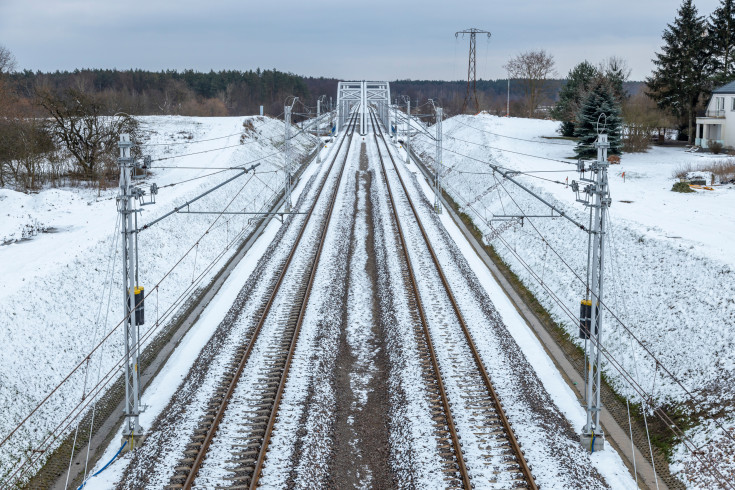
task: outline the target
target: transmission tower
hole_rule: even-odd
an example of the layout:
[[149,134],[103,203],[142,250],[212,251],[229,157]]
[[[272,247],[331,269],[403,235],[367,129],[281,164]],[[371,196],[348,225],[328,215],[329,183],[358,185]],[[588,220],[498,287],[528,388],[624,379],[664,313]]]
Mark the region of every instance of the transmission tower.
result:
[[475,111],[479,112],[479,105],[476,90],[476,34],[487,34],[488,40],[492,34],[490,32],[474,28],[469,28],[455,33],[455,39],[460,34],[464,35],[469,34],[470,38],[467,85],[466,95],[464,101],[462,109],[462,113],[466,112],[470,99],[470,85],[472,85],[472,96],[474,100],[475,107]]

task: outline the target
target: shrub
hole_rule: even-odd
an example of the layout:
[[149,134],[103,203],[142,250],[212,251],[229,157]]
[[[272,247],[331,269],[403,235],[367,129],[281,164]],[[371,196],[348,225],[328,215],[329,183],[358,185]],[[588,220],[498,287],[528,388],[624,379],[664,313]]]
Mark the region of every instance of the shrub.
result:
[[676,182],[673,186],[671,190],[675,192],[686,193],[695,192],[695,191],[691,189],[687,183],[683,182]]
[[717,154],[721,153],[724,147],[723,144],[717,141],[712,141],[714,142],[710,142],[708,146],[712,153]]
[[692,172],[695,170],[694,166],[690,163],[686,163],[677,167],[673,173],[672,177],[682,179],[686,178],[688,173]]
[[717,179],[713,179],[712,184],[718,183],[714,181],[716,180],[720,183],[726,183],[735,180],[735,158],[730,158],[716,162],[696,166],[691,163],[682,164],[676,168],[672,175],[673,178],[685,179],[693,173],[698,172],[713,174]]
[[718,178],[720,183],[724,183],[729,182],[735,179],[735,159],[732,158],[725,160],[705,165],[701,167],[701,170],[711,173]]

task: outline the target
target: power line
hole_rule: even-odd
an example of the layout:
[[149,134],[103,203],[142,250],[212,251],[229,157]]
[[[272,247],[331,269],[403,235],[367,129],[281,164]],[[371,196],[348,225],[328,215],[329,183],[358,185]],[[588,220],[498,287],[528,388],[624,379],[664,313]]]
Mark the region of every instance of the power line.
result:
[[[61,387],[82,364],[113,334],[135,310],[136,304],[128,313],[93,349],[40,403],[34,409],[18,426],[0,442],[0,447],[49,399],[51,395]],[[144,297],[141,301],[145,300],[154,290],[158,290],[160,285],[183,261],[199,244],[202,239],[208,234],[253,177],[251,175],[226,206],[217,216],[207,229],[185,253],[164,275],[158,282]],[[76,417],[74,417],[64,426],[59,434],[55,434],[61,427],[77,410],[84,400],[83,400],[72,409],[72,410],[38,446],[43,446],[53,435],[53,438],[49,444],[53,444],[58,438],[71,424]],[[33,460],[28,460],[13,472],[8,478],[14,478],[22,468],[27,467],[18,477],[23,477],[30,467],[37,462],[45,451],[41,451]],[[113,372],[121,369],[120,365],[128,360],[131,356],[132,352],[123,356],[105,376],[106,377]],[[82,407],[79,413],[88,406],[94,397],[90,397],[88,402]],[[110,381],[108,380],[95,394],[99,393]],[[137,346],[147,337],[144,333],[144,338],[136,341]],[[99,384],[90,390],[90,394],[98,388]],[[157,326],[147,332],[152,332]],[[229,243],[225,250],[229,248]]]
[[520,171],[497,165],[490,162],[485,161],[466,155],[460,153],[447,148],[443,148],[448,152],[453,153],[459,156],[485,164],[495,168],[502,169],[506,170],[514,174],[523,175],[557,184],[564,185],[568,185],[564,182],[558,181],[550,179]]
[[195,144],[223,139],[228,138],[235,136],[241,136],[246,134],[242,132],[238,132],[222,136],[211,138],[199,140],[177,141],[170,142],[166,143],[141,143],[136,145],[140,147],[163,146],[182,145],[191,144]]
[[[78,365],[73,368],[69,373],[31,412],[24,420],[4,438],[0,442],[0,447],[7,442],[7,441],[46,401],[80,368],[96,351],[123,322],[126,319],[123,319],[110,331],[106,335]],[[161,283],[181,262],[194,248],[193,245],[161,279],[145,297],[151,294],[153,290],[157,288]],[[247,165],[274,155],[281,152],[276,152],[259,159],[248,162],[242,165]],[[249,179],[243,184],[243,188],[248,184],[253,177],[257,177],[254,172]],[[194,180],[213,175],[222,171],[195,178],[190,180]],[[210,227],[210,230],[222,215],[221,212]],[[209,232],[208,229],[200,238],[200,239]],[[167,185],[170,186],[178,184],[176,183]],[[267,186],[259,177],[258,179]],[[225,212],[228,209],[229,205],[225,208]]]
[[[220,170],[203,175],[164,185],[159,187],[159,189],[170,187],[181,184],[208,177],[232,170],[242,170],[241,167],[264,160],[282,153],[282,149],[278,151],[257,159],[249,161],[243,164],[239,167],[231,167],[223,168]],[[257,172],[260,173],[268,173],[266,172]],[[177,167],[169,167],[172,168],[179,168]]]
[[[658,359],[633,333],[630,329],[604,302],[597,298],[599,302],[631,336],[634,339],[641,345],[651,358],[656,361],[675,383],[679,385],[692,401],[696,400],[693,395]],[[533,223],[529,218],[528,221],[541,238],[543,242],[547,244],[552,251],[583,285],[586,282],[580,277],[554,248]],[[557,209],[555,207],[527,189],[518,182],[506,174],[504,177],[523,189],[553,209]],[[733,436],[719,421],[715,420],[716,425],[731,439],[735,441]],[[498,182],[521,212],[523,214],[523,210],[518,204],[502,183]],[[465,155],[461,155],[467,158],[485,163],[496,169],[497,166],[488,162],[483,162],[477,159]],[[561,213],[565,217],[577,225],[581,229],[586,230],[586,228],[570,218]],[[475,211],[481,219],[483,218]],[[459,154],[456,151],[451,153]],[[492,225],[488,225],[493,229]]]
[[[598,347],[606,358],[628,383],[651,408],[656,414],[669,428],[675,434],[685,440],[685,446],[687,441],[691,444],[692,448],[689,448],[694,455],[712,472],[713,476],[719,475],[721,479],[724,478],[718,469],[704,461],[698,452],[696,451],[697,447],[694,443],[686,434],[668,415],[661,407],[655,407],[653,404],[653,397],[647,393],[645,389],[641,386],[613,355],[603,346],[598,343]],[[510,252],[541,286],[551,298],[573,322],[578,322],[577,318],[561,300],[543,281],[502,236],[499,232],[496,235]],[[466,199],[462,198],[468,207],[495,232],[496,230],[493,225],[482,217]],[[450,185],[460,199],[461,194]],[[678,434],[674,427],[680,432]],[[609,310],[601,301],[604,307]],[[657,360],[657,365],[661,364]]]
[[462,139],[449,135],[445,135],[448,137],[455,140],[474,145],[507,153],[517,154],[523,156],[566,164],[567,165],[576,165],[576,162],[571,162],[563,160],[546,157],[510,150],[500,148],[475,142]]
[[[134,307],[126,317],[113,327],[89,353],[60,381],[15,428],[0,441],[1,448],[30,418],[35,413],[47,402],[62,385],[69,381],[72,375],[94,355],[94,354],[123,323],[126,319],[134,311]],[[148,297],[153,291],[158,289],[161,284],[182,262],[191,252],[204,236],[208,234],[232,203],[237,196],[255,175],[253,174],[243,185],[223,211],[219,213],[217,217],[206,231],[202,234],[194,245],[171,267],[151,290],[145,295],[144,299]],[[73,408],[71,413],[65,417],[52,433],[40,444],[44,444],[48,439],[74,412],[82,402],[80,402],[77,406]],[[90,394],[96,390],[102,381],[99,381],[97,385],[90,390]],[[103,380],[116,368],[114,368],[103,377]],[[125,356],[116,364],[116,365],[125,361]],[[110,381],[106,381],[99,389],[103,388]],[[229,243],[222,253],[228,249],[231,245]],[[261,160],[269,156],[273,156],[278,152],[259,159]],[[81,408],[86,408],[88,404]],[[33,460],[31,464],[36,463]],[[57,435],[54,440],[59,437]],[[15,475],[16,471],[11,477]]]
[[[693,394],[685,387],[681,381],[676,378],[656,356],[632,331],[612,310],[606,303],[597,298],[599,302],[625,330],[646,352],[667,374],[684,392],[693,402],[697,401]],[[559,259],[564,265],[583,285],[587,283],[583,280],[571,266],[549,242],[548,240],[535,225],[530,218],[525,219],[532,227],[543,241]],[[735,441],[735,437],[717,420],[713,421],[731,440]],[[498,183],[522,213],[524,212],[520,206],[510,193],[500,181]]]
[[[538,173],[569,173],[571,170],[527,170],[520,173],[524,175]],[[454,172],[463,174],[484,175],[494,175],[494,172],[477,172],[461,170],[456,170],[456,167],[445,167],[448,168],[452,168]]]
[[475,127],[465,123],[458,119],[455,119],[455,122],[478,131],[500,137],[522,141],[536,143],[540,144],[555,145],[569,147],[571,146],[565,143],[560,143],[548,141],[541,141],[509,136],[496,133]]
[[241,143],[213,149],[206,150],[185,154],[166,157],[159,158],[151,160],[153,162],[185,157],[195,155],[227,149],[236,147],[245,146],[245,145],[254,143],[257,141],[252,141],[247,143]]

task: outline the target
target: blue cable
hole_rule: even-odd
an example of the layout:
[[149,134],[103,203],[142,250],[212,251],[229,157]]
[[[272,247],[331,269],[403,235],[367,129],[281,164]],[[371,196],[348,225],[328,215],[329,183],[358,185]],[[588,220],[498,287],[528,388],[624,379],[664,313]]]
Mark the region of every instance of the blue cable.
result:
[[105,466],[95,473],[81,484],[77,489],[77,490],[81,490],[86,484],[89,480],[90,479],[97,476],[110,466],[119,455],[123,449],[127,444],[127,439],[113,457]]

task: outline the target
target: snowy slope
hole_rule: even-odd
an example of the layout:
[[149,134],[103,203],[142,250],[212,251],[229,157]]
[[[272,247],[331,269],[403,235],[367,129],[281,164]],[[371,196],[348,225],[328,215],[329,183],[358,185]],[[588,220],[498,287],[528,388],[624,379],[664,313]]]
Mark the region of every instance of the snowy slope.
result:
[[[689,162],[695,165],[724,157],[687,153],[677,148],[652,148],[648,153],[623,155],[621,166],[613,166],[610,173],[613,204],[610,212],[611,224],[605,301],[620,319],[696,397],[696,408],[711,416],[734,399],[735,351],[735,284],[733,280],[735,225],[731,212],[735,204],[735,188],[731,185],[687,195],[671,192],[674,170]],[[483,161],[522,171],[544,171],[532,174],[547,180],[523,176],[517,178],[583,224],[590,219],[565,183],[579,178],[573,163],[573,141],[543,138],[556,136],[556,122],[479,115],[454,117],[444,122],[444,185],[486,235],[487,239],[574,339],[577,335],[575,320],[580,299],[584,296],[587,236],[565,219],[529,219],[523,227],[500,221],[491,221],[492,215],[517,214],[545,215],[549,209],[508,181],[495,177]],[[605,344],[612,354],[658,402],[671,406],[687,402],[689,398],[679,386],[657,368],[655,361],[607,314]],[[414,149],[432,164],[435,144],[422,135],[413,141]],[[614,368],[606,366],[606,373],[619,392],[633,397],[633,392]],[[558,305],[513,254],[511,248],[562,301]],[[681,470],[692,461],[692,455],[680,447],[674,469]],[[711,437],[724,444],[721,430],[695,432],[701,444]],[[723,420],[735,433],[735,417],[729,407]],[[560,161],[532,158],[538,156]]]
[[[110,337],[90,360],[87,390],[122,357],[122,332],[115,329],[122,317],[120,257],[117,251],[114,263],[109,260],[117,239],[115,190],[65,189],[49,189],[30,196],[3,189],[0,193],[3,211],[0,225],[0,273],[4,286],[0,291],[0,344],[9,355],[0,356],[0,405],[5,416],[0,420],[0,440],[4,436],[111,331]],[[230,170],[217,170],[259,160],[255,175],[243,176],[192,205],[190,210],[238,210],[255,211],[263,208],[282,184],[283,122],[263,117],[236,118],[147,117],[142,120],[145,137],[143,153],[153,156],[153,174],[144,180],[144,188],[154,181],[160,188],[156,205],[146,206],[138,224],[147,223],[235,174]],[[238,215],[217,219],[216,215],[176,214],[139,234],[140,283],[151,294],[146,301],[146,324],[140,334],[151,341],[194,290],[206,284],[236,248],[238,234],[249,228],[248,216]],[[30,447],[36,447],[82,397],[86,368],[77,371],[6,445],[0,448],[0,477]],[[293,141],[297,155],[307,155],[314,147],[313,139],[301,133]],[[112,276],[111,294],[107,283]]]

